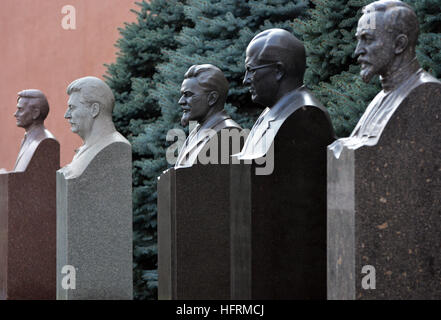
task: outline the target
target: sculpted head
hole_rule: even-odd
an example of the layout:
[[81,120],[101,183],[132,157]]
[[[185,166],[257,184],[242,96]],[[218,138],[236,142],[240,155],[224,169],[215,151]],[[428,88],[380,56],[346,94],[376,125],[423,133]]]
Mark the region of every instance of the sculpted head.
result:
[[358,41],[355,53],[361,66],[361,76],[364,82],[368,82],[376,75],[386,77],[415,58],[415,49],[418,39],[419,27],[417,17],[412,8],[406,3],[396,0],[383,0],[374,2],[363,8],[363,14],[358,23],[356,35]]
[[249,86],[253,101],[262,105],[270,107],[276,103],[283,95],[295,89],[303,84],[303,79],[306,67],[306,58],[305,49],[303,43],[286,30],[274,28],[264,31],[255,36],[247,47],[245,64],[246,72],[244,77],[243,84]]
[[227,97],[229,84],[222,71],[214,65],[207,64],[201,65],[192,65],[184,75],[184,80],[181,86],[181,96],[178,102],[184,111],[181,120],[182,126],[187,126],[190,121],[196,121],[202,123],[212,115],[224,109],[223,108]]
[[32,89],[28,89],[22,91],[18,93],[17,102],[17,109],[14,115],[16,119],[16,123],[18,127],[21,127],[27,130],[33,125],[43,124],[49,112],[49,105],[46,97],[40,90]]
[[112,122],[112,114],[115,100],[113,93],[108,85],[100,79],[95,77],[84,77],[74,81],[67,87],[67,94],[69,95],[68,108],[64,116],[70,122],[72,132],[76,133],[84,140],[89,136],[93,128],[98,121],[105,122]]

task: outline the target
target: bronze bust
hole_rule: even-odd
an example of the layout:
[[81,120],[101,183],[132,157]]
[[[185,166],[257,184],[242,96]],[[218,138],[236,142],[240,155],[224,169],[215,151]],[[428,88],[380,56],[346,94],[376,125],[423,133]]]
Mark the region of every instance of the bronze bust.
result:
[[199,154],[214,136],[222,130],[236,129],[241,130],[241,127],[224,111],[224,105],[227,97],[229,84],[222,71],[214,65],[206,64],[201,65],[192,65],[184,75],[184,80],[181,87],[181,96],[178,102],[183,110],[181,121],[182,126],[187,126],[190,121],[196,121],[198,124],[189,134],[180,151],[175,165],[175,169],[190,167],[196,162]]
[[35,151],[40,143],[45,139],[52,139],[56,140],[54,136],[44,127],[44,122],[49,112],[49,105],[46,96],[39,90],[33,89],[29,89],[18,92],[17,105],[17,109],[14,114],[17,126],[25,129],[25,134],[13,171],[17,172],[21,172],[25,171]]
[[363,15],[359,21],[356,36],[358,41],[355,53],[361,66],[360,74],[364,82],[369,82],[375,75],[379,75],[383,89],[369,105],[350,136],[346,138],[335,141],[330,147],[338,158],[344,145],[350,149],[356,149],[363,146],[372,146],[376,145],[393,114],[414,89],[426,83],[441,83],[422,69],[417,60],[415,50],[418,38],[419,28],[417,17],[412,8],[406,3],[396,0],[375,1],[363,8]]
[[235,156],[242,160],[247,160],[260,158],[266,155],[283,123],[296,111],[307,106],[321,110],[330,123],[328,112],[303,84],[303,79],[306,67],[306,55],[303,43],[285,29],[269,29],[255,36],[247,47],[245,64],[246,68],[243,84],[249,86],[253,101],[266,107],[254,125],[241,152]]

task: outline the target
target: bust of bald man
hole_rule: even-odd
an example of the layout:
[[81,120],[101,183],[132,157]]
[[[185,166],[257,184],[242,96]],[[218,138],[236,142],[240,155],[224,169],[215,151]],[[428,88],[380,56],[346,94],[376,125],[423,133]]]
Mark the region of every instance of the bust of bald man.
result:
[[[249,86],[252,100],[265,108],[253,127],[243,149],[238,155],[238,159],[256,159],[266,155],[276,136],[285,121],[293,115],[302,113],[302,109],[307,109],[319,117],[323,117],[324,124],[326,123],[333,137],[333,131],[327,110],[321,104],[303,84],[303,79],[306,66],[306,55],[303,43],[285,29],[270,29],[260,33],[254,37],[248,46],[246,52],[244,85]],[[303,133],[316,133],[315,121],[309,123],[305,123]]]
[[[306,62],[305,50],[302,42],[286,30],[278,29],[270,29],[260,33],[253,38],[246,51],[246,71],[243,83],[249,86],[252,100],[265,108],[253,127],[239,156],[241,160],[252,160],[253,164],[259,165],[259,158],[266,158],[266,167],[273,160],[273,170],[257,171],[253,172],[253,166],[245,166],[244,173],[250,179],[241,179],[237,182],[241,191],[231,196],[239,199],[240,209],[237,214],[244,215],[245,211],[252,223],[247,225],[252,235],[251,259],[235,270],[252,266],[253,284],[250,294],[242,298],[261,299],[325,299],[326,292],[326,148],[334,139],[333,128],[327,111],[303,84]],[[290,261],[289,267],[285,261]]]
[[42,141],[46,139],[51,139],[56,140],[52,133],[47,130],[44,125],[44,121],[49,113],[49,105],[46,96],[39,90],[33,89],[29,89],[18,92],[17,105],[17,109],[14,114],[17,126],[25,129],[25,134],[13,171],[18,172],[22,172],[26,170],[37,148]]

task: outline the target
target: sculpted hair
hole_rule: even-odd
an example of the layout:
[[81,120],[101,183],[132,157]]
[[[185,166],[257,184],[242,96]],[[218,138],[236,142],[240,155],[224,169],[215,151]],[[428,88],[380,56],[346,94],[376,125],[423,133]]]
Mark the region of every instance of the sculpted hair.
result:
[[17,95],[17,102],[22,98],[24,98],[29,100],[27,103],[32,105],[33,108],[38,107],[40,114],[38,118],[36,119],[39,120],[43,121],[46,119],[49,112],[49,104],[47,99],[45,95],[40,90],[34,89],[28,89],[26,90],[20,91]]
[[78,79],[74,81],[68,86],[67,90],[67,94],[70,95],[75,92],[81,93],[82,101],[89,104],[97,103],[101,106],[100,111],[101,112],[108,116],[112,116],[115,100],[113,93],[109,86],[105,82],[98,78],[89,76]]
[[267,30],[260,33],[251,40],[250,45],[262,41],[263,45],[258,57],[259,60],[263,62],[282,62],[285,66],[288,77],[294,77],[298,79],[303,80],[306,68],[306,55],[305,48],[302,42],[289,32],[283,29],[274,28],[274,29]]
[[200,86],[208,91],[215,91],[219,93],[218,105],[223,107],[227,98],[229,84],[226,78],[221,70],[217,67],[213,65],[209,64],[204,64],[202,65],[195,65],[191,66],[185,74],[184,79],[196,78]]
[[411,6],[399,0],[382,0],[371,3],[363,8],[362,13],[365,14],[372,12],[381,12],[384,14],[383,18],[385,22],[385,27],[388,32],[395,32],[398,34],[405,34],[409,40],[409,45],[413,48],[415,48],[417,44],[419,32],[419,25],[417,16]]

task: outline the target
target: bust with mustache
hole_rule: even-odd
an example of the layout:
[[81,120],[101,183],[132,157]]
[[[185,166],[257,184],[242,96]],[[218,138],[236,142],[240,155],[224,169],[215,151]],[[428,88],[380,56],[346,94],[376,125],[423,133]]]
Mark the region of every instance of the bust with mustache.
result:
[[396,0],[383,0],[371,3],[363,8],[363,14],[358,23],[356,35],[358,41],[355,53],[361,66],[360,74],[364,82],[369,83],[374,76],[379,76],[383,90],[379,93],[369,105],[353,131],[349,138],[339,139],[330,147],[338,158],[344,145],[353,150],[363,146],[372,146],[377,144],[386,126],[394,113],[400,105],[411,93],[416,88],[427,83],[441,83],[421,68],[416,57],[416,47],[418,39],[419,27],[417,16],[412,8],[406,3]]

